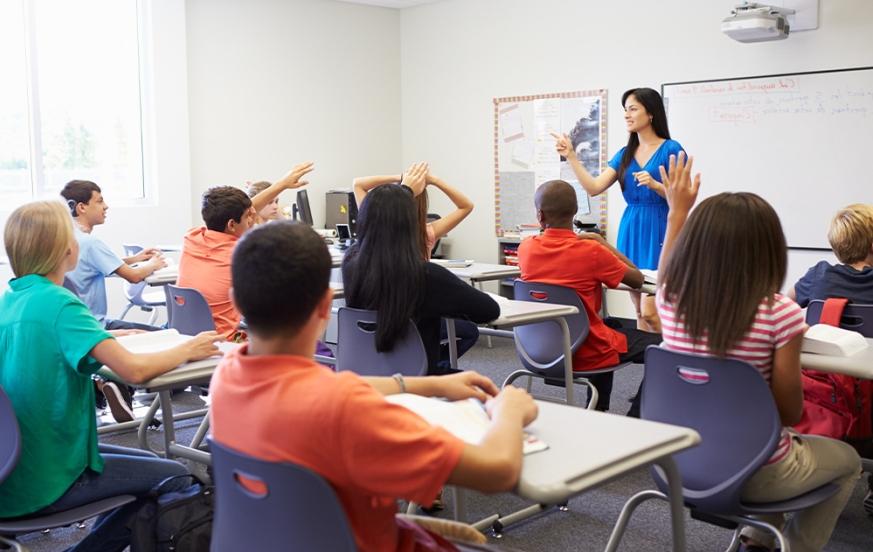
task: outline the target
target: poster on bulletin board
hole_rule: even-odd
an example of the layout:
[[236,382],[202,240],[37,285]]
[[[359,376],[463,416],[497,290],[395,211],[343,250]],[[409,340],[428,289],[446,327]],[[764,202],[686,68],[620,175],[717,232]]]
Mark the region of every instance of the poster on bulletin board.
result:
[[537,224],[534,196],[537,187],[550,180],[561,179],[571,184],[577,192],[578,208],[575,218],[584,223],[596,224],[605,232],[607,219],[607,193],[589,196],[581,186],[568,163],[557,154],[551,132],[568,134],[580,160],[593,176],[597,176],[606,165],[606,127],[607,93],[605,89],[598,90],[498,98],[494,99],[495,211],[496,236],[516,235],[523,227]]

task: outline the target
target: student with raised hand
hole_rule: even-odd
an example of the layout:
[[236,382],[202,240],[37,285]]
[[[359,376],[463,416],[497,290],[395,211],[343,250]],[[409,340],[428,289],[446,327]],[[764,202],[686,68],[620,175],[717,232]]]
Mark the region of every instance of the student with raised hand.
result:
[[[434,187],[444,193],[452,202],[455,206],[454,210],[448,214],[432,222],[427,219],[429,204],[427,189],[415,196],[417,214],[419,225],[418,237],[424,258],[430,259],[434,247],[437,241],[446,235],[457,226],[473,211],[474,205],[466,195],[437,176],[430,173],[428,164],[418,163],[413,168],[422,167],[425,171],[425,185]],[[403,183],[403,175],[383,175],[356,178],[353,185],[356,199],[358,206],[362,204],[368,192],[382,185]]]
[[[405,180],[416,183],[422,172],[424,173],[424,191],[414,194],[418,225],[415,231],[417,241],[423,258],[429,261],[437,241],[457,226],[472,212],[474,205],[462,192],[431,173],[426,163],[415,163],[407,171]],[[356,178],[353,183],[357,204],[361,206],[368,193],[379,186],[402,183],[405,175],[383,175]],[[432,186],[442,191],[455,205],[455,210],[433,222],[429,222],[427,217],[429,205],[427,186]],[[479,337],[479,331],[476,324],[466,320],[455,320],[455,335],[457,339],[457,356],[460,357],[476,344]],[[440,359],[438,363],[443,371],[448,370],[450,366],[448,345],[441,345],[440,350]],[[444,342],[448,336],[446,321],[441,321],[440,326],[440,341]]]
[[202,194],[201,213],[205,225],[189,230],[185,236],[179,267],[178,286],[196,289],[204,296],[211,310],[217,331],[228,340],[237,341],[244,339],[244,333],[238,329],[241,318],[230,299],[231,275],[230,267],[232,252],[239,238],[249,230],[255,222],[256,214],[266,207],[284,191],[301,187],[309,183],[301,179],[315,168],[311,161],[296,166],[285,176],[250,199],[241,189],[230,186],[212,187]]
[[[17,208],[7,220],[4,235],[5,247],[14,276],[0,302],[0,386],[11,400],[20,428],[22,452],[15,468],[0,485],[0,519],[57,512],[123,493],[145,497],[152,487],[170,476],[188,474],[183,465],[140,450],[98,444],[91,376],[104,364],[129,383],[143,383],[185,362],[206,358],[219,352],[213,343],[219,338],[214,332],[206,332],[172,349],[158,353],[133,354],[120,345],[78,298],[62,286],[64,274],[76,266],[79,250],[68,211],[60,201],[36,201]],[[136,501],[99,517],[86,537],[72,550],[94,552],[122,550],[129,542],[128,522],[142,504]],[[189,484],[184,477],[166,490],[176,490]]]
[[[151,331],[158,329],[144,324],[106,318],[107,312],[107,300],[105,284],[106,277],[115,274],[133,284],[139,283],[155,271],[167,265],[160,251],[153,248],[147,248],[132,257],[119,258],[104,242],[92,235],[94,227],[105,223],[108,206],[105,202],[100,187],[92,181],[74,180],[67,183],[61,191],[61,195],[67,203],[74,222],[75,236],[79,246],[79,261],[67,275],[70,280],[75,286],[80,297],[98,320],[104,323],[104,327],[109,330],[135,329]],[[138,262],[139,266],[131,266]]]
[[425,188],[426,168],[414,166],[407,174],[402,185],[380,186],[369,192],[359,211],[357,240],[346,253],[342,267],[346,304],[352,307],[379,311],[380,319],[376,333],[376,346],[379,351],[390,351],[403,336],[410,318],[416,324],[427,352],[429,374],[444,374],[449,370],[446,362],[440,363],[440,326],[442,318],[465,319],[477,324],[487,322],[499,317],[499,307],[491,297],[467,284],[443,267],[426,261],[421,250],[417,232],[419,227],[413,195]]
[[[660,170],[669,207],[668,223],[662,255],[657,304],[664,328],[664,346],[677,351],[739,359],[754,365],[769,384],[784,427],[788,428],[800,421],[803,405],[800,371],[800,347],[805,326],[802,312],[796,303],[778,293],[786,276],[787,245],[778,216],[768,203],[753,193],[724,193],[708,198],[692,211],[699,189],[700,176],[691,179],[692,163],[681,154],[670,157],[669,170]],[[775,454],[748,480],[741,499],[754,503],[791,499],[829,482],[839,485],[840,491],[823,503],[795,513],[783,530],[793,552],[820,551],[826,544],[860,474],[860,459],[851,445],[829,438],[797,434],[785,429]],[[747,526],[742,533],[744,551],[765,551],[773,549],[773,535]],[[781,513],[761,518],[781,528],[786,520]]]
[[[561,156],[565,157],[581,185],[589,195],[597,195],[604,192],[616,182],[620,185],[627,206],[622,216],[618,230],[617,249],[629,258],[640,269],[657,270],[666,227],[667,206],[663,184],[659,180],[659,167],[666,165],[670,155],[675,155],[684,150],[678,142],[671,139],[663,100],[658,92],[650,88],[635,88],[626,91],[622,97],[626,127],[629,133],[627,144],[614,155],[605,170],[596,177],[590,174],[577,157],[576,149],[567,135],[552,134],[556,139],[556,149]],[[632,295],[636,309],[639,329],[657,330],[657,321],[651,300],[641,302],[640,295]]]
[[[256,212],[255,219],[255,224],[262,224],[271,221],[281,219],[278,204],[279,198],[278,195],[260,210]],[[246,187],[246,192],[249,198],[253,198],[273,185],[267,181],[258,181],[256,182],[247,182]]]
[[[395,518],[398,498],[429,505],[444,484],[453,484],[485,492],[510,491],[517,483],[522,463],[522,428],[536,418],[537,408],[530,396],[520,389],[499,390],[490,380],[473,372],[437,377],[404,377],[364,378],[350,371],[337,373],[313,361],[316,343],[330,319],[333,294],[329,286],[331,259],[323,240],[308,226],[292,221],[281,221],[256,228],[241,239],[233,255],[233,299],[249,325],[249,343],[224,357],[212,380],[212,431],[216,442],[263,460],[293,462],[309,468],[328,481],[336,492],[351,526],[359,551],[421,550],[432,537],[416,525]],[[472,397],[487,401],[492,426],[480,445],[468,445],[401,406],[388,403],[383,396],[403,392],[457,400]],[[411,195],[397,186],[384,187],[405,195],[411,212]],[[426,550],[454,550],[437,545]],[[407,248],[414,250],[413,241],[408,239]]]

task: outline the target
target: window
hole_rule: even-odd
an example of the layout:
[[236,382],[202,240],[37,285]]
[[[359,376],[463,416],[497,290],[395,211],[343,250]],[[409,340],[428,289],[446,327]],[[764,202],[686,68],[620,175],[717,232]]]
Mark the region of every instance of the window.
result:
[[69,179],[94,180],[113,202],[145,199],[144,185],[140,63],[140,31],[137,0],[0,0],[0,71],[4,83],[0,88],[0,200],[4,206],[12,206],[35,197],[54,196]]

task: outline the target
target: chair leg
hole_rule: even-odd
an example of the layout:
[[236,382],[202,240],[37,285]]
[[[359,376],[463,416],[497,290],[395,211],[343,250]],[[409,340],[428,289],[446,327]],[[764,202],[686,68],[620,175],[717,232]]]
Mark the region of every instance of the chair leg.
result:
[[735,522],[741,525],[745,525],[768,531],[776,537],[777,543],[777,548],[781,548],[781,552],[790,552],[790,546],[779,528],[771,524],[754,518],[735,516],[723,516],[729,520]]
[[625,503],[613,529],[604,552],[614,552],[616,551],[625,532],[629,521],[635,509],[643,502],[650,499],[656,498],[667,501],[668,497],[659,491],[655,490],[645,490],[634,495]]
[[741,541],[740,538],[740,528],[734,531],[732,535],[732,539],[728,547],[725,552],[736,552],[738,549]]
[[158,311],[158,307],[152,307],[152,312],[149,318],[148,323],[149,325],[154,326],[155,326],[158,319],[159,312]]
[[201,445],[209,429],[210,425],[210,415],[208,412],[204,417],[195,434],[190,444],[191,448],[200,448]]
[[8,539],[0,535],[0,545],[4,545],[3,548],[4,550],[8,548],[16,552],[28,552],[28,549],[16,541]]
[[118,320],[124,320],[124,318],[129,311],[134,305],[132,305],[134,304],[129,302],[125,307],[122,312],[118,318]]

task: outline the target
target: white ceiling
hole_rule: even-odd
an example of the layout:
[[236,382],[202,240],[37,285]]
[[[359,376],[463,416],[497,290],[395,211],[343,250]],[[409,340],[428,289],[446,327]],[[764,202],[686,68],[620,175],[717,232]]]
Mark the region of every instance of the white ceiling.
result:
[[438,0],[339,0],[350,3],[363,4],[397,9],[401,9],[434,2]]

